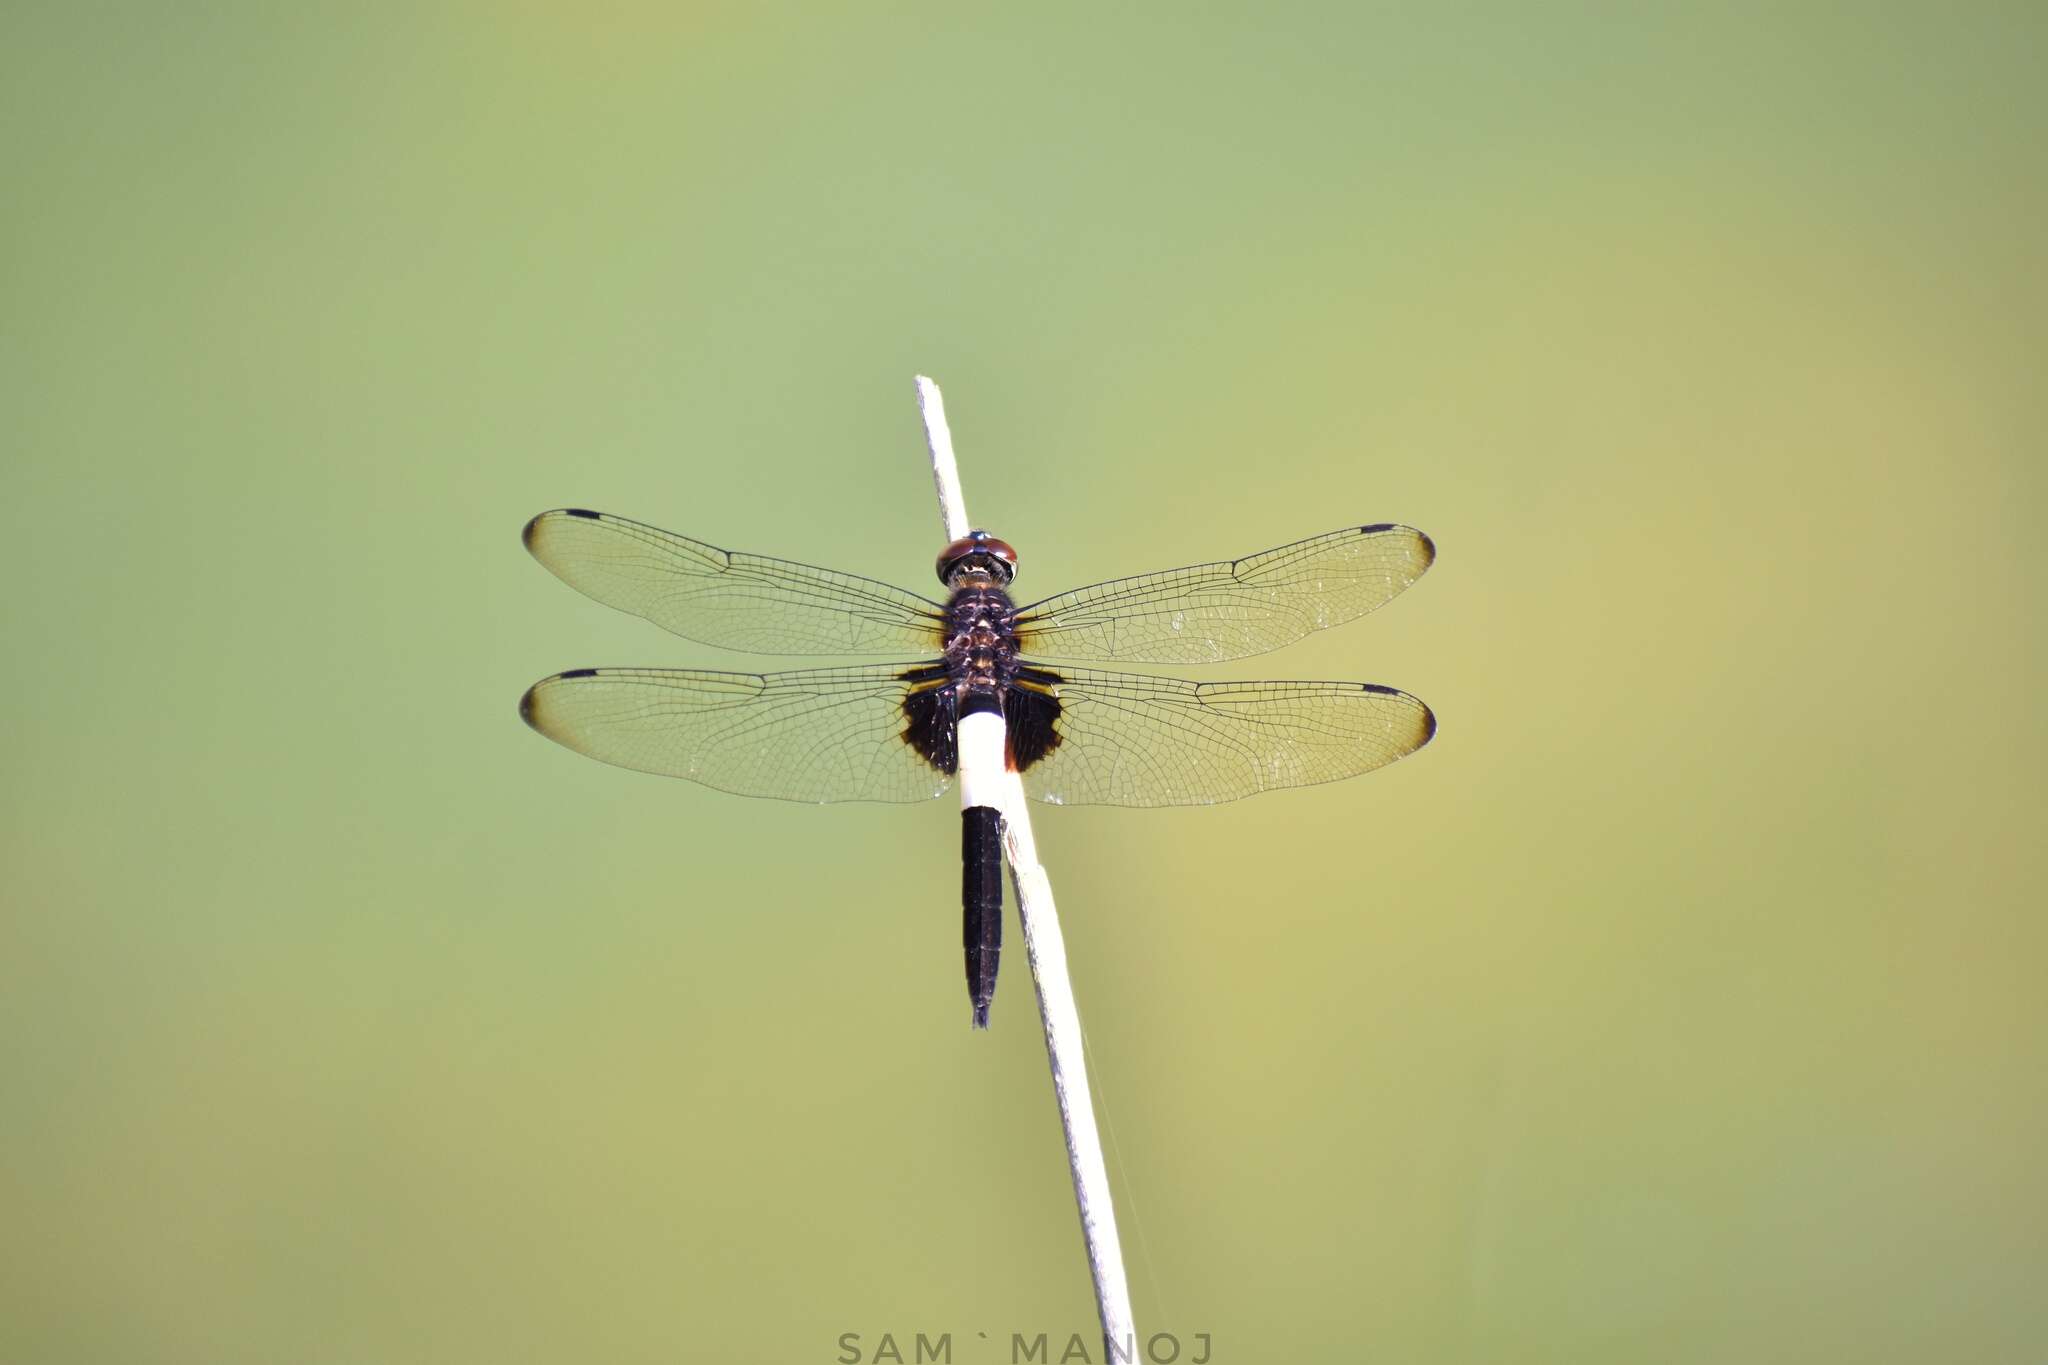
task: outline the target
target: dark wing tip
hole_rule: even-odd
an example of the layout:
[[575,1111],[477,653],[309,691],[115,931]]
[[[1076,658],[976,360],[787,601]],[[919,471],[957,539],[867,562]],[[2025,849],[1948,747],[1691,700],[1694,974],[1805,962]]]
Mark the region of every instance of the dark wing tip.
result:
[[1414,703],[1421,713],[1419,721],[1421,736],[1413,748],[1418,749],[1427,745],[1434,737],[1437,731],[1437,721],[1432,709],[1418,698],[1395,688],[1378,684],[1365,683],[1357,685],[1365,692],[1401,698]]
[[547,514],[543,513],[530,518],[523,526],[521,536],[523,546],[532,552],[535,538],[539,524]]
[[592,510],[575,507],[566,507],[541,513],[528,521],[522,532],[522,541],[531,552],[534,547],[535,538],[544,522],[565,516],[591,520],[603,520],[603,514]]
[[548,733],[538,716],[539,706],[539,694],[550,685],[557,682],[596,676],[601,671],[593,668],[579,668],[565,671],[541,680],[526,690],[519,701],[519,715],[527,725],[544,734]]
[[1357,528],[1359,534],[1366,535],[1400,531],[1408,533],[1416,538],[1420,545],[1421,555],[1421,568],[1425,570],[1432,564],[1436,556],[1436,550],[1433,540],[1425,533],[1417,529],[1397,523],[1375,523]]

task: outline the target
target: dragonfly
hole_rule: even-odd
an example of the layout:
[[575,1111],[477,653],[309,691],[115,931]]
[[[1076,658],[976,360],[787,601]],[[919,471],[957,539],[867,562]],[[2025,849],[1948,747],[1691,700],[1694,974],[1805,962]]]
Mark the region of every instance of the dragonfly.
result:
[[761,673],[667,668],[574,668],[538,681],[520,698],[519,714],[532,729],[578,753],[632,770],[681,777],[730,793],[806,803],[927,801],[958,782],[962,800],[963,946],[974,1027],[987,1028],[1002,947],[1001,793],[1010,782],[1047,804],[1148,807],[1206,804],[1351,777],[1390,764],[1427,744],[1437,729],[1432,711],[1413,694],[1374,683],[1315,681],[1204,682],[1070,666],[1064,661],[1204,665],[1265,653],[1378,609],[1420,578],[1436,557],[1430,537],[1392,522],[1349,527],[1244,557],[1107,581],[1017,606],[1009,593],[1019,562],[1014,547],[980,529],[947,545],[936,559],[943,603],[870,578],[710,545],[608,513],[566,507],[537,515],[523,528],[524,545],[543,566],[586,596],[704,645],[768,655],[917,655],[907,660]]

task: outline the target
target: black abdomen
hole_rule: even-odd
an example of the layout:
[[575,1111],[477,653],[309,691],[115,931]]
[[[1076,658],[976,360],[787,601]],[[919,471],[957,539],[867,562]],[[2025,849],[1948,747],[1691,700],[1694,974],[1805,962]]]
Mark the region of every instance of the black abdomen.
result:
[[963,810],[963,946],[975,1028],[986,1028],[999,965],[1002,931],[1000,813],[990,807],[971,807]]

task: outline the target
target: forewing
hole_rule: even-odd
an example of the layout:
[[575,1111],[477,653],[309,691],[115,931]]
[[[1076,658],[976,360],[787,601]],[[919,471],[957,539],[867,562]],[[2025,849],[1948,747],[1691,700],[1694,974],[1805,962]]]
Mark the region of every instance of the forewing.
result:
[[1426,704],[1405,692],[1370,684],[1330,682],[1196,682],[1171,678],[1065,669],[1027,672],[1026,687],[1049,690],[1058,702],[1051,748],[1022,771],[1026,793],[1048,803],[1159,806],[1216,803],[1265,791],[1337,781],[1389,764],[1425,745],[1435,732],[1435,719]]
[[1106,582],[1068,592],[1021,608],[1017,622],[1019,648],[1028,653],[1054,657],[1173,664],[1209,663],[1259,654],[1285,646],[1315,631],[1349,621],[1380,607],[1418,579],[1434,560],[1434,545],[1424,533],[1406,526],[1381,524],[1345,529],[1242,558]]
[[579,509],[559,509],[536,516],[524,529],[523,540],[533,556],[568,584],[601,603],[644,618],[680,636],[727,649],[770,654],[860,654],[943,648],[943,610],[937,603],[878,581],[764,556],[732,552],[616,516]]
[[950,786],[950,775],[935,768],[905,740],[907,680],[930,665],[894,664],[760,674],[688,670],[612,668],[572,670],[537,682],[520,701],[521,717],[538,732],[586,756],[640,771],[683,777],[735,794],[816,803],[855,801],[908,802],[932,798]]

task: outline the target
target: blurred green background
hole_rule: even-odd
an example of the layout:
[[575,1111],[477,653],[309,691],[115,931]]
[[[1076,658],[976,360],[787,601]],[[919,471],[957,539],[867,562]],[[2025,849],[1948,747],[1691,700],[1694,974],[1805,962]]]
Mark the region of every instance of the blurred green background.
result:
[[1352,677],[1412,689],[1443,719],[1424,754],[1359,782],[1200,811],[1047,810],[1039,821],[1088,1025],[1141,1325],[1229,1361],[2039,1360],[2048,1319],[2043,663],[2043,23],[2022,7],[1182,7],[14,6],[0,16],[0,416],[7,719],[0,723],[0,1357],[20,1361],[834,1361],[949,1331],[961,1363],[1008,1361],[1009,1333],[1092,1336],[1094,1317],[1027,974],[1012,953],[988,1036],[966,1027],[953,806],[795,808],[602,767],[527,733],[513,702],[541,674],[600,663],[752,667],[581,599],[521,553],[524,518],[569,503],[928,590],[939,537],[910,376],[945,385],[975,516],[1024,549],[1021,595],[1264,547],[1348,523],[1402,519],[1437,537],[1436,570],[1370,621],[1200,676]]

